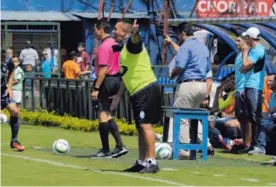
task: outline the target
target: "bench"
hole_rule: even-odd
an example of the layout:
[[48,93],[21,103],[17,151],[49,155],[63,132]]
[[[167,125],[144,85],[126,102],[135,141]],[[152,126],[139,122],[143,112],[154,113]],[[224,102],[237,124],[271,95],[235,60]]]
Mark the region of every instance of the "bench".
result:
[[[173,125],[173,142],[172,147],[173,153],[173,160],[177,160],[178,158],[179,151],[180,149],[187,150],[191,150],[190,155],[190,160],[195,160],[196,158],[196,151],[201,150],[202,152],[202,159],[205,161],[209,160],[208,159],[208,117],[209,113],[207,110],[201,109],[189,109],[181,108],[167,107],[163,107],[163,111],[165,114],[165,119],[163,135],[164,139],[163,141],[166,142],[168,138],[168,129],[169,129],[168,125],[169,117],[173,117],[174,120]],[[180,143],[179,139],[180,133],[180,120],[183,119],[189,119],[191,120],[190,125],[190,143],[188,144],[184,144]],[[198,124],[198,120],[201,120],[202,124],[202,144],[197,144],[197,136]]]

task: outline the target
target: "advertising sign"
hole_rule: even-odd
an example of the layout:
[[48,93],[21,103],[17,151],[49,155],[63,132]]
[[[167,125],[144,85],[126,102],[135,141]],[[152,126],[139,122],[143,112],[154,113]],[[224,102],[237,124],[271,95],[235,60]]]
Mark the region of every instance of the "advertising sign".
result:
[[200,18],[209,18],[230,17],[243,17],[258,16],[262,17],[275,16],[276,14],[276,1],[272,0],[198,0],[197,3],[196,7],[197,17]]

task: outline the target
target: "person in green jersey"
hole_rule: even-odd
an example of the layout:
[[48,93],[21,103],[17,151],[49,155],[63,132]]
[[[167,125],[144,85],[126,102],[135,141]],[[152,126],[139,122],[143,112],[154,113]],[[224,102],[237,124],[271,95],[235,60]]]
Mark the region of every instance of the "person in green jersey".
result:
[[139,34],[139,26],[136,19],[133,24],[128,20],[119,20],[116,24],[113,32],[115,36],[116,41],[121,43],[122,45],[118,46],[116,50],[120,50],[120,62],[122,77],[121,86],[118,93],[114,96],[112,98],[111,110],[118,105],[120,97],[124,92],[124,88],[126,88],[130,95],[136,126],[138,133],[139,158],[133,166],[123,171],[129,172],[152,173],[156,173],[159,171],[159,167],[155,159],[155,134],[151,125],[159,122],[161,115],[161,92],[159,87],[156,82],[156,78],[153,71],[152,71],[150,59],[147,51],[143,44],[143,43]]
[[13,100],[14,100],[16,104],[20,111],[20,105],[22,100],[23,84],[24,77],[24,73],[21,67],[20,66],[21,63],[18,57],[16,56],[15,55],[12,59],[15,68],[14,73],[14,79],[12,88],[13,90]]

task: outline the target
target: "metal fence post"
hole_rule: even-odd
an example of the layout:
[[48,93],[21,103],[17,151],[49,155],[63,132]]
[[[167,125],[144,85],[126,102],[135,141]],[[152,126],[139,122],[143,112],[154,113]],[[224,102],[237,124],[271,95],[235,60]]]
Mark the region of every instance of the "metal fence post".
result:
[[59,66],[58,71],[58,78],[60,78],[61,63],[61,44],[60,46],[61,40],[61,34],[60,27],[60,23],[57,24],[58,36],[58,68]]

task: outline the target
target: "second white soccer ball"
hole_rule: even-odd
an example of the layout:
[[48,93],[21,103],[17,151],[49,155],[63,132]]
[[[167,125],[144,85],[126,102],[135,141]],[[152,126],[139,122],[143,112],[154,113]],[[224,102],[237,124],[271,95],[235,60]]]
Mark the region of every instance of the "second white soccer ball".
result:
[[170,145],[166,143],[156,143],[155,146],[155,150],[156,158],[159,159],[171,159],[172,155],[172,149]]
[[0,116],[1,124],[4,123],[6,123],[8,120],[8,118],[5,114],[1,113]]
[[62,139],[59,139],[55,141],[52,146],[52,149],[54,153],[61,154],[68,153],[70,150],[70,146],[68,142],[66,140]]

